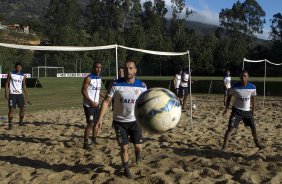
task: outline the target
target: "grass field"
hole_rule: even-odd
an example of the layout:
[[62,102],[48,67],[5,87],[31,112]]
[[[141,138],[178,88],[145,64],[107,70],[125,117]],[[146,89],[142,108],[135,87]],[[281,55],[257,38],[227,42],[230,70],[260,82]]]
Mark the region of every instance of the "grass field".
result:
[[[82,86],[83,78],[57,78],[39,78],[40,82],[44,88],[27,88],[28,96],[33,105],[27,105],[26,109],[29,112],[33,112],[41,110],[52,109],[64,108],[81,107],[82,103],[81,86]],[[5,98],[5,91],[2,87],[1,91],[1,96],[2,100],[0,102],[0,115],[7,115],[7,101]],[[194,77],[193,80],[221,80],[221,77]],[[173,77],[141,77],[141,79],[162,80],[169,80]],[[268,80],[272,79],[274,81],[282,81],[282,78],[269,78]],[[114,77],[105,77],[105,79],[111,79]],[[263,80],[263,78],[254,78],[257,80]]]
[[[76,107],[82,104],[81,85],[82,87],[83,78],[39,78],[40,82],[44,88],[27,88],[28,97],[32,104],[33,105],[27,105],[26,109],[29,111],[35,111],[49,109],[63,108],[67,108]],[[0,105],[1,115],[6,114],[7,112],[7,100],[4,99],[5,90],[1,89],[1,95],[3,100],[1,100]]]

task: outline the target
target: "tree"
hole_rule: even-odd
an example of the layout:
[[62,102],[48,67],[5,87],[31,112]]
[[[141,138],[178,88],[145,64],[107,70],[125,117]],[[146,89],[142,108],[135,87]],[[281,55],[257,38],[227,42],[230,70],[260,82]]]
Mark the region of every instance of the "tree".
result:
[[278,14],[273,15],[273,19],[269,20],[271,21],[271,31],[270,35],[273,41],[277,41],[281,43],[282,43],[282,17],[281,13],[276,13]]
[[[273,43],[271,50],[271,56],[268,58],[271,59],[273,61],[275,61],[280,62],[282,59],[282,51],[281,53],[282,47],[282,17],[281,13],[276,13],[278,14],[273,15],[273,19],[271,21],[271,28],[272,30],[270,35],[272,39]],[[281,75],[281,70],[280,73]]]
[[222,9],[219,15],[220,23],[220,25],[229,31],[234,32],[240,32],[245,34],[251,37],[255,37],[256,34],[258,34],[262,33],[263,25],[266,21],[262,18],[266,15],[262,8],[258,3],[256,0],[246,0],[242,4],[239,0],[235,3],[234,3],[231,9],[225,8],[227,9]]
[[79,22],[81,14],[81,11],[80,6],[77,0],[51,0],[49,4],[49,8],[45,17],[46,23],[46,33],[53,44],[59,45],[57,38],[58,39],[63,34],[64,34],[65,27],[67,27],[76,31],[80,29]]
[[243,26],[243,32],[250,36],[255,36],[255,34],[259,34],[263,33],[263,24],[265,23],[265,19],[262,17],[265,17],[265,12],[256,0],[246,0],[242,5],[242,9],[244,17]]

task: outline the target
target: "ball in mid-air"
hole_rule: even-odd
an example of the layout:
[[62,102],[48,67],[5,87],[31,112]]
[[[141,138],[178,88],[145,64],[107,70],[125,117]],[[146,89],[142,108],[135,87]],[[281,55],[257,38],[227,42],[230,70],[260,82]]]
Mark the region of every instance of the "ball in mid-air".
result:
[[175,127],[179,121],[181,116],[181,105],[178,99],[175,94],[167,89],[163,88],[151,88],[140,95],[136,102],[135,107],[135,114],[137,122],[142,128],[151,133],[163,133]]

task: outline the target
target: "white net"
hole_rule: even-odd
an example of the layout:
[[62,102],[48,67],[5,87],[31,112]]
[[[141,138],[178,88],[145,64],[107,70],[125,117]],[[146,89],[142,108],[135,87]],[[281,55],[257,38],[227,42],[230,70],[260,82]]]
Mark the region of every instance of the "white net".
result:
[[[119,62],[118,61],[118,48],[126,49],[132,51],[161,56],[181,56],[186,55],[188,56],[189,68],[189,72],[191,75],[190,62],[190,56],[189,51],[183,52],[170,52],[156,51],[140,49],[136,48],[132,48],[124,46],[118,45],[94,46],[96,47],[87,47],[59,46],[36,46],[20,45],[14,44],[0,43],[0,46],[9,48],[20,49],[29,50],[50,51],[66,51],[70,52],[77,51],[89,51],[100,50],[111,49],[115,49],[116,61],[115,65],[116,71],[116,76],[117,78]],[[190,95],[190,107],[192,107],[192,103],[191,84],[191,76],[189,79],[190,87],[189,91]],[[192,130],[192,108],[190,108],[190,127]],[[41,69],[37,67],[38,71]],[[40,74],[40,72],[38,72],[38,77]],[[48,74],[44,74],[45,77]]]
[[264,61],[264,79],[263,83],[264,81],[263,86],[263,107],[265,106],[265,102],[266,90],[266,84],[267,68],[267,64],[269,64],[277,66],[282,66],[282,63],[276,63],[270,62],[270,61],[266,59],[260,60],[251,60],[244,58],[243,62],[243,66],[242,68],[244,71],[245,67],[245,62],[254,63],[263,63]]

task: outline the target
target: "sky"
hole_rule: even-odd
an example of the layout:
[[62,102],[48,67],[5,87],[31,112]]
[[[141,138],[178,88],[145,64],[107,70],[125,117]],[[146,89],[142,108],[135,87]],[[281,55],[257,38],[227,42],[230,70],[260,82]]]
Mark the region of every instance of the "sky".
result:
[[[185,0],[187,5],[189,9],[195,10],[197,13],[190,17],[189,20],[212,24],[219,25],[219,14],[221,10],[227,8],[231,9],[233,4],[238,1],[236,0]],[[260,38],[265,39],[269,39],[269,33],[271,29],[270,27],[271,23],[268,19],[272,19],[273,15],[277,13],[282,13],[282,0],[257,0],[257,1],[265,12],[266,14],[265,18],[266,24],[264,24],[263,34],[259,35],[256,35]],[[240,2],[244,2],[244,0],[240,0]],[[167,3],[171,0],[166,0]]]

